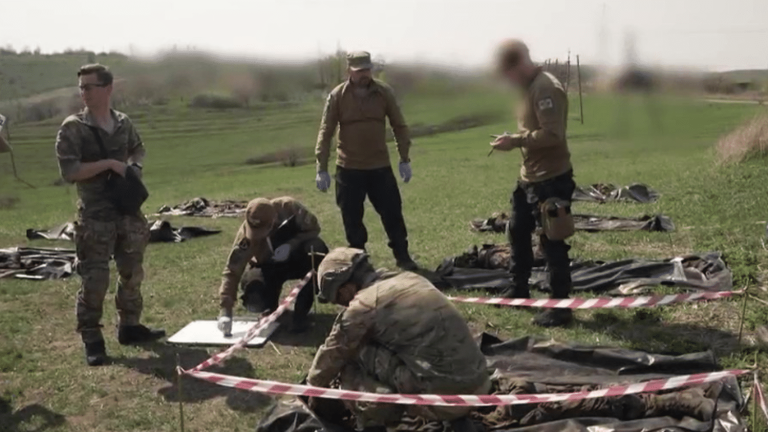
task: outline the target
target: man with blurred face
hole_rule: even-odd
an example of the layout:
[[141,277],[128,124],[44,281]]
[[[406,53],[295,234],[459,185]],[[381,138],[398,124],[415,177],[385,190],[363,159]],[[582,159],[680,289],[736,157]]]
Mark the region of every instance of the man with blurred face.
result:
[[81,287],[76,300],[77,328],[84,343],[87,364],[94,366],[103,364],[107,358],[101,327],[103,304],[110,280],[109,259],[114,258],[118,273],[116,300],[118,315],[118,341],[124,345],[155,341],[165,335],[165,331],[151,329],[139,324],[143,303],[140,288],[144,276],[143,263],[144,252],[149,239],[149,229],[147,221],[140,210],[134,214],[124,214],[112,203],[108,183],[109,175],[125,176],[128,170],[140,177],[145,153],[143,142],[128,116],[110,108],[113,75],[104,65],[84,65],[78,72],[80,94],[86,109],[66,118],[59,129],[55,146],[60,173],[63,179],[78,186],[78,215],[75,227],[76,269],[81,278]]
[[[568,253],[570,248],[562,238],[548,233],[543,222],[551,215],[560,215],[561,219],[570,218],[570,203],[575,186],[566,135],[568,108],[568,99],[561,83],[552,75],[544,71],[532,62],[527,46],[522,41],[513,40],[503,43],[498,53],[498,67],[501,75],[524,94],[518,117],[519,132],[515,134],[500,136],[490,144],[495,150],[509,151],[519,147],[523,158],[521,174],[511,198],[513,213],[506,231],[513,250],[514,259],[511,268],[514,284],[503,294],[510,298],[529,298],[529,280],[533,266],[532,233],[539,228],[541,243],[547,261],[548,277],[552,298],[561,299],[568,297],[572,286]],[[534,323],[545,327],[565,325],[573,319],[571,309],[550,309],[534,317]]]
[[328,96],[324,109],[316,146],[317,172],[316,181],[318,189],[324,192],[330,188],[331,180],[328,170],[331,139],[339,127],[336,168],[336,201],[341,211],[348,246],[364,250],[368,239],[368,234],[363,222],[366,195],[380,216],[398,267],[411,271],[417,268],[409,253],[406,227],[402,212],[402,202],[396,179],[392,170],[386,140],[386,117],[393,130],[400,158],[399,171],[402,180],[407,183],[411,178],[409,151],[411,144],[408,128],[391,88],[384,83],[373,78],[370,54],[366,52],[355,52],[347,57],[349,79],[335,88]]

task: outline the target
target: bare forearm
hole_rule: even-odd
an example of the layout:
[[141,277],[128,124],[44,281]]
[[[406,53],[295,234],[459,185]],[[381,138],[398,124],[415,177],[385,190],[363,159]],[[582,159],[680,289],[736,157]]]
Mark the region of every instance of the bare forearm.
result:
[[101,161],[80,163],[78,170],[66,177],[66,180],[72,182],[79,182],[87,180],[100,174],[103,172],[111,169],[112,160],[99,160]]

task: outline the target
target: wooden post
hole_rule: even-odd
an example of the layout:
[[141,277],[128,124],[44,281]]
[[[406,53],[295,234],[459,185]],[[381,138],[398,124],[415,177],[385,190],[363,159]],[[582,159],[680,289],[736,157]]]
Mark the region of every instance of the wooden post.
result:
[[566,66],[566,73],[565,88],[566,94],[568,93],[570,78],[570,49],[568,52],[568,56]]
[[184,424],[183,399],[182,386],[181,381],[182,383],[182,369],[180,365],[180,358],[178,353],[176,354],[177,372],[177,386],[179,403],[180,427],[180,431],[183,432],[185,431]]
[[748,293],[748,289],[749,288],[745,287],[743,295],[745,296],[742,309],[741,320],[739,327],[738,344],[741,345],[742,336],[743,332],[743,324],[744,324],[747,305],[747,301],[749,296]]
[[582,93],[582,88],[580,68],[580,59],[578,54],[577,57],[577,67],[578,81],[579,97],[580,113],[580,117],[581,123],[583,126],[584,122],[583,108]]

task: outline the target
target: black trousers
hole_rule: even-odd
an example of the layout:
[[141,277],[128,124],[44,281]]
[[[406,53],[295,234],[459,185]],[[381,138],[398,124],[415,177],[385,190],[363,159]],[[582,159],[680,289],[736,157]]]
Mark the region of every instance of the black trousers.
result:
[[[309,271],[313,269],[312,265],[311,250],[320,255],[314,255],[315,272],[325,255],[329,250],[324,241],[318,237],[301,243],[296,249],[292,250],[288,259],[281,263],[268,262],[260,267],[264,280],[253,280],[245,285],[242,299],[244,303],[256,302],[268,310],[274,311],[278,306],[282,287],[286,281],[304,278]],[[294,306],[294,319],[307,317],[311,309],[314,301],[314,287],[318,286],[315,273],[312,278],[302,287]]]
[[[510,270],[515,284],[514,297],[525,297],[529,296],[528,282],[530,278],[534,260],[532,245],[532,234],[541,221],[539,204],[550,198],[556,197],[563,200],[570,201],[576,186],[573,177],[573,172],[569,172],[544,182],[531,183],[519,181],[512,195],[512,213],[507,230],[507,234],[513,253],[513,258]],[[568,252],[571,248],[563,241],[552,241],[542,234],[540,238],[547,264],[548,280],[552,293],[552,298],[567,298],[570,293],[572,285]]]
[[369,170],[361,170],[347,169],[337,165],[336,176],[336,198],[337,204],[341,211],[347,242],[350,247],[364,249],[368,239],[368,234],[363,222],[364,212],[364,203],[367,196],[376,211],[380,216],[389,240],[388,246],[393,250],[396,258],[405,258],[408,254],[407,230],[402,212],[402,200],[394,173],[391,167]]

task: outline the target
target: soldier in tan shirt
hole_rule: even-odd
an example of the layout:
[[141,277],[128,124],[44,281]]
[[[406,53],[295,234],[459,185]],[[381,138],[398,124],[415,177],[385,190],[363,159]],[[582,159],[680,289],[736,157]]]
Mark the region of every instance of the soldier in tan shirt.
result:
[[[231,333],[231,323],[239,285],[243,288],[242,302],[245,308],[254,313],[274,311],[277,307],[282,286],[287,280],[303,278],[308,272],[319,265],[328,249],[320,236],[320,226],[316,217],[303,205],[292,197],[282,197],[274,199],[257,198],[249,202],[244,221],[238,231],[224,269],[219,292],[220,303],[219,328],[226,334]],[[307,317],[314,300],[313,281],[309,281],[301,290],[296,300],[293,319],[293,331],[304,331],[309,324]],[[314,253],[314,259],[309,255]]]
[[316,180],[318,189],[324,192],[330,188],[331,179],[328,170],[331,140],[338,126],[339,132],[338,137],[336,171],[336,200],[341,212],[347,240],[350,247],[364,249],[369,236],[363,222],[365,196],[380,215],[398,266],[411,271],[417,267],[411,258],[408,249],[407,231],[402,212],[402,200],[391,165],[386,140],[386,121],[387,117],[394,133],[400,160],[399,171],[404,182],[409,182],[411,177],[409,151],[411,144],[408,128],[391,88],[383,82],[373,79],[371,70],[373,66],[368,52],[359,52],[348,55],[349,79],[331,91],[325,105],[316,144],[317,174]]
[[[512,298],[530,298],[528,284],[533,264],[532,240],[531,235],[537,226],[541,227],[542,214],[539,206],[546,201],[555,198],[567,203],[571,200],[575,187],[566,136],[568,108],[568,98],[560,82],[552,75],[543,71],[532,62],[527,46],[519,41],[514,40],[504,43],[499,51],[498,65],[501,75],[525,93],[519,112],[518,133],[499,136],[491,145],[495,150],[508,151],[519,148],[523,157],[523,164],[517,186],[512,195],[513,217],[509,223],[507,232],[514,254],[514,259],[510,270],[514,280],[513,286],[505,292],[505,296]],[[542,234],[541,243],[546,257],[552,298],[568,298],[572,286],[568,253],[570,247],[562,240],[553,240]],[[534,323],[544,326],[557,326],[566,324],[572,320],[571,309],[550,309],[534,317]]]

